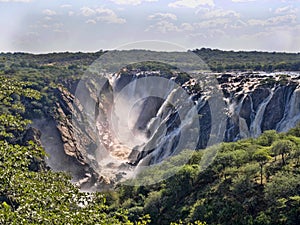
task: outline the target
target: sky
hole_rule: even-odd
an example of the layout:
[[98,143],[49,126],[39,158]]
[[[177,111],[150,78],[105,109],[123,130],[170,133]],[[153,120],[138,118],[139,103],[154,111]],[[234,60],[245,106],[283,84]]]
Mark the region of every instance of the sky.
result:
[[181,49],[199,49],[203,47],[226,50],[246,50],[290,52],[300,52],[300,0],[166,0],[160,1],[154,0],[13,0],[0,0],[0,52],[27,52],[38,53],[72,51],[94,52],[100,50],[118,49],[130,43],[138,43],[139,48],[149,48],[142,42],[146,40],[155,40],[160,42],[159,50],[173,50],[171,46],[177,46]]

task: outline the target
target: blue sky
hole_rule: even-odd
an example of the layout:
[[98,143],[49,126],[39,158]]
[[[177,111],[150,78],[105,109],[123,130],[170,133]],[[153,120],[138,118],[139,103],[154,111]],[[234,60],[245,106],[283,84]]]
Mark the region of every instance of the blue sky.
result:
[[[168,0],[162,1],[150,0],[36,0],[0,0],[0,52],[15,51],[35,52],[33,53],[60,51],[96,51],[102,49],[114,49],[126,44],[145,40],[155,40],[173,43],[181,46],[185,49],[192,49],[206,47],[228,50],[252,50],[300,52],[300,0]],[[162,44],[161,50],[165,50]]]

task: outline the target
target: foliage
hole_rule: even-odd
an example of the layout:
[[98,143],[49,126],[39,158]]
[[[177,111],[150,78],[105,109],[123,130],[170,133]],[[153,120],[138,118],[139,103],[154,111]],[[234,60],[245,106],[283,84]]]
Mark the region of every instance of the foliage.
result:
[[[120,196],[119,207],[125,207],[131,209],[140,209],[136,213],[151,215],[151,224],[193,224],[193,221],[204,221],[208,224],[296,224],[300,223],[299,208],[300,183],[298,157],[296,149],[300,148],[298,137],[290,135],[297,132],[298,127],[285,134],[278,134],[274,131],[266,131],[257,139],[247,139],[232,143],[224,143],[213,148],[217,148],[217,154],[212,163],[202,170],[200,166],[204,151],[194,152],[187,164],[176,170],[176,162],[169,167],[164,167],[164,171],[155,170],[151,173],[156,174],[167,173],[171,170],[176,171],[176,175],[155,185],[129,189],[124,186],[119,186],[117,192]],[[275,159],[284,153],[285,164]],[[178,161],[182,158],[179,154]],[[130,198],[130,204],[126,203]]]
[[239,52],[231,51],[225,51],[214,49],[206,48],[202,48],[193,50],[193,52],[200,56],[208,65],[212,71],[215,71],[219,72],[235,70],[240,71],[265,71],[269,72],[276,71],[300,71],[300,54],[294,53],[263,52],[251,51],[237,51]]

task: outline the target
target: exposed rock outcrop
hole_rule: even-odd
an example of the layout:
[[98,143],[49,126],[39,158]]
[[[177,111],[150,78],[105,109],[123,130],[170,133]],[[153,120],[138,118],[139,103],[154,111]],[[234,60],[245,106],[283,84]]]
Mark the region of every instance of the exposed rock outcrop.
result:
[[[67,171],[72,172],[74,178],[81,187],[90,188],[109,188],[113,186],[133,171],[136,166],[156,164],[175,153],[176,146],[180,145],[180,140],[184,135],[185,148],[189,147],[199,149],[204,148],[211,144],[210,139],[232,141],[248,137],[256,137],[266,130],[273,129],[280,131],[285,131],[300,122],[300,90],[299,79],[265,74],[242,73],[238,74],[233,73],[217,74],[217,85],[209,89],[205,89],[199,84],[203,81],[186,77],[182,80],[179,73],[164,74],[164,78],[172,82],[178,80],[178,89],[183,89],[188,96],[188,100],[180,101],[182,95],[178,95],[173,89],[167,90],[163,97],[157,97],[153,96],[145,98],[147,94],[145,89],[131,88],[122,94],[122,106],[124,105],[124,112],[118,114],[115,110],[121,110],[116,105],[116,99],[126,86],[142,78],[161,75],[157,72],[125,71],[127,72],[114,75],[114,83],[110,83],[108,79],[103,82],[100,91],[92,80],[82,86],[82,96],[76,96],[63,87],[56,88],[56,95],[59,100],[56,104],[56,110],[53,116],[54,127],[60,139],[58,141],[66,158],[60,162],[66,164]],[[123,133],[123,127],[119,120],[128,119],[128,109],[126,109],[126,101],[131,101],[130,96],[138,95],[142,101],[136,103],[139,114],[129,119],[133,124],[130,129],[131,134]],[[222,100],[227,113],[224,117],[220,116],[224,112],[214,112],[215,107]],[[220,101],[210,102],[211,94],[218,89],[222,96]],[[125,141],[133,135],[142,137],[142,141],[138,144]],[[191,111],[195,105],[197,118],[191,119]],[[187,145],[193,142],[193,134],[197,134],[197,142],[195,146]],[[218,127],[226,122],[226,127],[223,133]],[[199,130],[192,126],[195,122],[199,123]],[[75,88],[71,85],[73,93]],[[190,100],[192,105],[187,104]],[[94,121],[93,125],[89,120]]]
[[40,146],[42,145],[41,142],[40,137],[41,139],[41,131],[33,127],[29,127],[25,132],[22,138],[22,143],[28,143],[29,141],[33,141],[35,143]]
[[225,138],[226,141],[233,141],[247,137],[256,137],[266,130],[274,129],[280,132],[285,131],[296,125],[296,123],[300,120],[295,118],[292,123],[286,123],[283,121],[287,120],[287,116],[291,110],[291,105],[293,100],[293,96],[300,87],[300,81],[291,77],[286,77],[264,74],[249,74],[246,76],[237,75],[232,76],[225,75],[224,79],[222,74],[218,80],[219,81],[224,93],[229,93],[225,96],[229,111],[229,113]]

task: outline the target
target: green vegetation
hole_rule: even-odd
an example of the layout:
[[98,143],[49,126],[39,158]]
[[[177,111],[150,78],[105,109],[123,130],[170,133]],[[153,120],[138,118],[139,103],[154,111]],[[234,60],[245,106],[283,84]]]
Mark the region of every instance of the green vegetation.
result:
[[[122,186],[117,189],[118,196],[116,208],[128,208],[129,218],[135,218],[140,214],[149,214],[152,220],[151,224],[167,224],[173,221],[182,221],[187,224],[193,221],[204,221],[208,224],[299,224],[300,218],[300,171],[299,167],[300,137],[300,125],[285,134],[278,134],[274,131],[266,131],[257,139],[247,139],[232,143],[224,143],[206,150],[208,152],[216,148],[218,152],[213,162],[205,170],[201,169],[201,158],[205,159],[206,151],[195,152],[188,164],[179,168],[176,175],[158,184],[144,187],[137,187]],[[154,169],[148,173],[155,174],[167,174],[176,167],[174,162],[172,167],[165,166],[164,170]],[[150,175],[146,179],[152,179]],[[180,155],[177,160],[181,159]]]
[[24,131],[26,127],[29,123],[30,120],[22,119],[22,115],[26,114],[26,108],[24,102],[28,104],[30,100],[37,100],[41,98],[41,96],[39,92],[28,87],[32,84],[29,82],[20,82],[13,79],[9,79],[4,77],[0,77],[0,140],[3,139],[9,141],[16,141],[21,135]]
[[238,52],[232,51],[223,51],[215,49],[202,48],[192,51],[201,57],[202,60],[207,63],[211,70],[219,72],[235,70],[240,71],[266,71],[270,72],[275,71],[300,71],[300,53],[281,53],[275,52],[239,51]]
[[[39,73],[44,79],[49,80],[53,79],[57,82],[70,77],[75,78],[83,73],[83,71],[102,55],[106,52],[100,51],[95,53],[71,53],[67,52],[63,53],[56,53],[37,55],[22,53],[0,53],[0,68],[3,73],[7,75],[17,74],[37,82],[40,80],[33,80]],[[276,71],[300,71],[300,53],[287,53],[247,51],[225,51],[214,49],[202,48],[189,51],[198,55],[203,62],[213,71],[221,72],[226,71],[265,71],[269,72]],[[180,54],[176,52],[165,53],[161,52],[152,52],[152,61],[162,61],[158,59],[164,58],[165,62],[178,62],[175,66],[179,68],[188,66],[190,68],[200,68],[199,61],[195,62],[195,58],[189,56],[185,53]],[[132,54],[136,59],[138,54],[142,58],[147,58],[152,51],[140,50],[132,50],[126,52],[126,57],[130,58]],[[118,58],[118,52],[113,51],[112,54],[106,55],[105,59],[110,62],[114,62],[116,67],[120,69]],[[142,67],[145,69],[149,68],[155,70],[159,68],[155,65],[151,65],[151,61],[146,64],[143,63]],[[20,74],[20,69],[32,74],[30,77]],[[162,66],[160,69],[172,69],[173,66]],[[135,65],[141,67],[139,63]]]
[[[177,171],[175,175],[159,183],[147,186],[132,186],[120,185],[114,190],[97,193],[83,193],[70,182],[71,177],[67,174],[50,171],[45,164],[45,151],[33,140],[23,141],[31,119],[50,116],[55,107],[57,99],[55,90],[59,84],[74,93],[76,84],[87,67],[105,52],[100,51],[96,53],[56,53],[44,55],[36,55],[20,53],[10,54],[0,54],[0,224],[137,224],[141,225],[152,224],[188,224],[192,225],[213,224],[300,224],[300,125],[286,133],[280,135],[274,131],[266,131],[259,138],[242,140],[234,143],[223,143],[203,151],[196,151],[184,166],[177,167],[177,162],[186,158],[184,153],[167,162],[163,167],[156,167],[144,174],[146,179],[156,179],[146,175],[148,173],[167,177],[170,172]],[[207,49],[195,50],[214,71],[233,70],[299,70],[300,54],[244,52],[229,52]],[[174,68],[149,62],[144,65],[144,70],[168,70]],[[214,159],[207,167],[205,160],[210,157],[210,151],[218,151]],[[178,83],[184,82],[188,76],[182,72],[178,77]],[[270,78],[267,83],[277,82]],[[141,65],[134,65],[129,69],[133,69]]]

